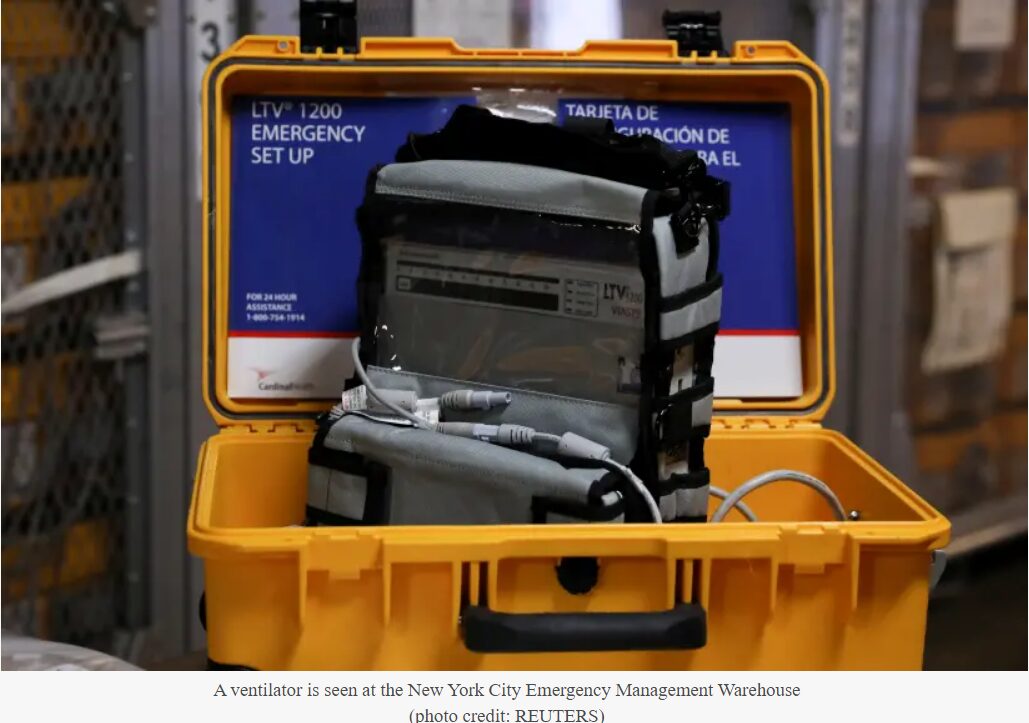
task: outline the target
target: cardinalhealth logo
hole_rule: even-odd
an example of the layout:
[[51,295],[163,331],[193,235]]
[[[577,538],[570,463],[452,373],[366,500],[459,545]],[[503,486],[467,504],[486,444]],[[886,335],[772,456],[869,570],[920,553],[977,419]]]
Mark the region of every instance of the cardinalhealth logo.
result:
[[313,390],[315,386],[313,382],[300,382],[292,381],[284,382],[268,381],[269,377],[275,374],[279,370],[250,367],[250,370],[254,372],[257,378],[257,386],[260,391],[308,391]]

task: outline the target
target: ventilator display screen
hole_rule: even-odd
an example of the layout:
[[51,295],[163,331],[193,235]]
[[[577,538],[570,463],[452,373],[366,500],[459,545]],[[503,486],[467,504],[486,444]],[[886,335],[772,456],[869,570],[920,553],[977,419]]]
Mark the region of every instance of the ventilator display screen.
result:
[[634,403],[639,383],[638,363],[643,341],[643,278],[634,266],[528,253],[477,250],[396,239],[386,243],[384,293],[379,312],[378,363],[420,373],[561,394],[612,403]]
[[[569,296],[569,308],[575,308],[577,299],[572,289],[565,290],[561,278],[478,269],[460,265],[422,261],[415,258],[406,257],[395,260],[394,292],[440,297],[453,300],[547,312],[558,312],[563,308],[562,296]],[[591,308],[595,314],[596,300],[593,292],[592,304],[588,297],[584,306],[587,313]]]

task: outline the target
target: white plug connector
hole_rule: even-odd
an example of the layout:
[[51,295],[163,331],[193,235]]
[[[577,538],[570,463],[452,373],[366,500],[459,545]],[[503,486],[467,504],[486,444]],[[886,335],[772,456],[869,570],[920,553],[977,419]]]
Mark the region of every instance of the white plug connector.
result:
[[582,459],[600,461],[609,459],[611,455],[609,448],[574,433],[566,432],[560,436],[556,451],[558,455]]
[[505,446],[527,446],[531,445],[536,435],[535,430],[526,426],[508,424],[494,425],[458,422],[443,422],[435,425],[435,431],[447,435],[463,437]]
[[439,401],[441,409],[464,410],[487,410],[498,407],[506,406],[512,402],[512,394],[505,392],[462,390],[453,390],[440,396]]
[[366,385],[360,385],[344,392],[341,399],[342,406],[347,411],[377,410],[382,411],[388,410],[394,413],[396,408],[412,413],[427,405],[435,408],[457,410],[487,410],[508,405],[512,398],[511,393],[501,392],[464,390],[455,390],[444,394],[438,398],[419,399],[415,391],[387,389],[375,389],[377,397],[369,393]]

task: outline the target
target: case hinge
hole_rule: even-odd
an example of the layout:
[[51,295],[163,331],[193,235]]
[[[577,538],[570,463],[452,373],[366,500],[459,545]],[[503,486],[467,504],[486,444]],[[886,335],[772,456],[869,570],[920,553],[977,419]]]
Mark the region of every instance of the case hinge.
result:
[[228,434],[294,434],[308,432],[312,432],[314,428],[313,423],[276,421],[272,422],[264,422],[251,420],[245,423],[229,425],[221,428],[220,432]]
[[346,54],[357,54],[359,42],[357,22],[357,0],[300,0],[299,13],[301,53],[313,53],[320,49],[324,52],[334,53],[341,48]]
[[817,422],[807,419],[771,416],[759,417],[731,416],[717,416],[712,419],[712,430],[791,430],[820,429],[821,425]]
[[679,11],[665,10],[662,16],[662,21],[667,37],[677,43],[680,56],[688,56],[695,52],[700,56],[708,56],[712,53],[722,56],[726,55],[721,29],[721,13],[717,11],[713,12],[693,11]]

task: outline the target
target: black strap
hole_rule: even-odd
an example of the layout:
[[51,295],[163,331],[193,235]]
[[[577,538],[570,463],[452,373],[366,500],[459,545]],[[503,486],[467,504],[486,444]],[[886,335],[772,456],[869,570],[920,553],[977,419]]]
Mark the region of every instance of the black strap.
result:
[[690,212],[691,206],[686,206],[670,215],[670,225],[677,255],[682,256],[694,250],[698,246],[702,227],[702,216]]
[[[628,484],[621,474],[608,470],[604,475],[592,482],[588,491],[586,504],[539,496],[533,497],[531,505],[533,523],[546,523],[548,514],[557,514],[589,521],[611,521],[626,512],[625,497]],[[603,496],[616,491],[620,493],[619,499],[615,504],[604,505]],[[583,460],[575,460],[575,465],[581,468]]]
[[609,119],[592,118],[577,116],[565,118],[562,127],[570,131],[586,135],[603,137],[612,135],[615,131],[613,122]]
[[[625,481],[622,475],[609,470],[591,484],[587,494],[587,498],[590,505],[595,507],[599,506],[603,506],[603,497],[611,492],[617,491],[622,492],[625,486]],[[576,459],[574,462],[575,466],[582,467],[583,460]],[[564,466],[572,466],[567,464]]]
[[709,429],[711,424],[695,425],[692,415],[694,403],[713,393],[713,379],[709,378],[689,388],[669,397],[665,397],[655,400],[655,430],[661,447],[665,449],[679,445]]
[[716,335],[712,333],[705,338],[697,339],[693,346],[693,361],[696,378],[710,376],[712,371],[715,340]]
[[709,225],[709,236],[713,233],[717,236],[717,230],[710,230],[729,213],[730,186],[729,182],[710,176],[705,173],[693,173],[679,189],[682,205],[671,214],[670,223],[678,255],[683,255],[691,251],[697,246],[705,219]]
[[409,162],[432,159],[496,161],[553,168],[652,189],[687,188],[694,186],[694,179],[706,176],[706,166],[694,151],[676,149],[647,134],[629,136],[616,133],[584,133],[547,123],[534,123],[495,115],[485,108],[461,104],[453,113],[445,126],[434,133],[410,136],[396,154],[396,162]]
[[360,526],[374,524],[366,522],[362,519],[351,518],[324,510],[307,504],[306,509],[305,526]]
[[655,486],[655,492],[660,498],[672,494],[678,490],[687,489],[697,489],[710,484],[710,471],[706,468],[702,468],[683,473],[674,473],[666,479],[659,480]]
[[668,312],[677,310],[700,301],[712,295],[723,287],[723,275],[719,272],[715,277],[700,284],[693,286],[673,295],[661,298],[659,304],[661,312]]
[[362,518],[357,521],[322,510],[324,515],[341,520],[338,524],[380,525],[389,523],[390,480],[389,467],[359,454],[325,447],[325,434],[332,424],[325,424],[325,433],[320,429],[312,446],[308,451],[308,463],[365,479],[365,500]]
[[534,496],[531,503],[531,512],[533,524],[545,524],[549,515],[554,514],[592,522],[609,522],[615,520],[625,512],[625,504],[621,497],[618,502],[607,506],[600,504],[582,504],[558,499]]
[[324,439],[317,440],[308,451],[308,464],[325,467],[356,476],[365,477],[367,464],[365,458],[360,454],[329,448],[324,445]]
[[312,444],[313,448],[323,446],[328,433],[334,424],[345,414],[339,406],[335,406],[320,414],[316,419],[316,432]]

